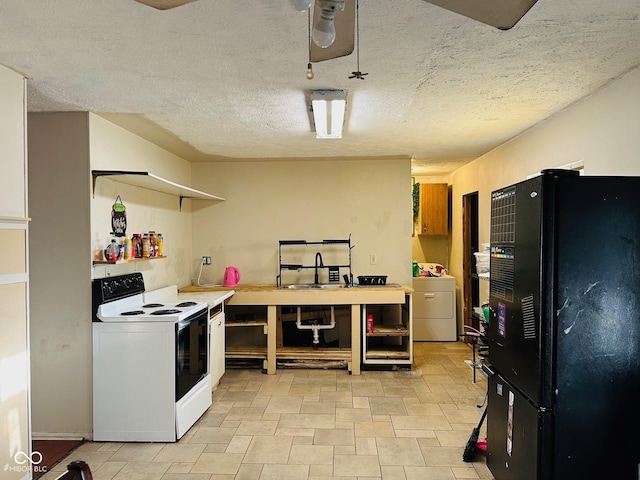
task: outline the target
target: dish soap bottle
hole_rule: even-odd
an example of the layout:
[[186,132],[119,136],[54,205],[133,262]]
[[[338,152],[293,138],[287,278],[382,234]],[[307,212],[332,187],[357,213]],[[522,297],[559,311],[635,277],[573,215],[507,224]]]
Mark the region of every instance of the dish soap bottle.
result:
[[414,259],[412,266],[412,276],[414,277],[418,277],[419,275],[419,266],[417,261],[415,260]]

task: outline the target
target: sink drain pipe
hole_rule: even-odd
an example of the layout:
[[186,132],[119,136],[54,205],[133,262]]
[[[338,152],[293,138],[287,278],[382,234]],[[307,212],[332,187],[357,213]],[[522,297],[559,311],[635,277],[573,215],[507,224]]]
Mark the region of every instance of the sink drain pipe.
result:
[[330,319],[331,319],[329,324],[321,324],[315,323],[311,324],[303,325],[301,319],[301,308],[299,305],[297,308],[297,318],[296,325],[298,329],[303,330],[312,330],[313,334],[313,344],[315,345],[319,344],[319,330],[330,329],[335,328],[335,319],[334,306],[330,306]]

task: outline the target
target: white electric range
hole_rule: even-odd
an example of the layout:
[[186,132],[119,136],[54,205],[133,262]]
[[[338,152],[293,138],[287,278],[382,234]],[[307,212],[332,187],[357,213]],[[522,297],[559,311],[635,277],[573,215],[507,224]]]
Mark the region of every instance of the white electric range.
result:
[[95,316],[93,326],[93,441],[174,442],[181,438],[211,404],[211,378],[209,370],[208,304],[196,301],[169,303],[144,299],[144,283],[141,272],[94,280],[92,285]]

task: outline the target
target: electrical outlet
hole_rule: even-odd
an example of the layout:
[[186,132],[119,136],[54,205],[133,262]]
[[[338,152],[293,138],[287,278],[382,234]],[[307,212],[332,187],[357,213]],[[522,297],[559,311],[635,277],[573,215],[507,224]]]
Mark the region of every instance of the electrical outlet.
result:
[[205,265],[211,265],[211,257],[209,256],[203,256],[202,259],[202,264]]
[[376,265],[377,263],[377,254],[373,253],[371,254],[370,255],[370,264],[372,265]]

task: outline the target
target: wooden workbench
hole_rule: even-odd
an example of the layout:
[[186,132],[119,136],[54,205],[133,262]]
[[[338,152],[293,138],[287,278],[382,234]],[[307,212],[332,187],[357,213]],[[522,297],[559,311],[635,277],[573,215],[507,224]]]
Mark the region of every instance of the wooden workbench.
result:
[[353,375],[359,375],[361,371],[361,306],[369,304],[404,304],[406,300],[406,295],[413,292],[410,287],[397,285],[369,286],[329,289],[291,289],[262,284],[239,284],[232,287],[223,287],[191,286],[180,289],[180,293],[191,293],[231,290],[236,292],[228,301],[228,305],[247,306],[265,306],[267,314],[265,332],[267,341],[265,368],[267,374],[274,374],[276,370],[276,342],[277,306],[320,306],[343,305],[350,306],[351,315],[351,353],[348,367]]

